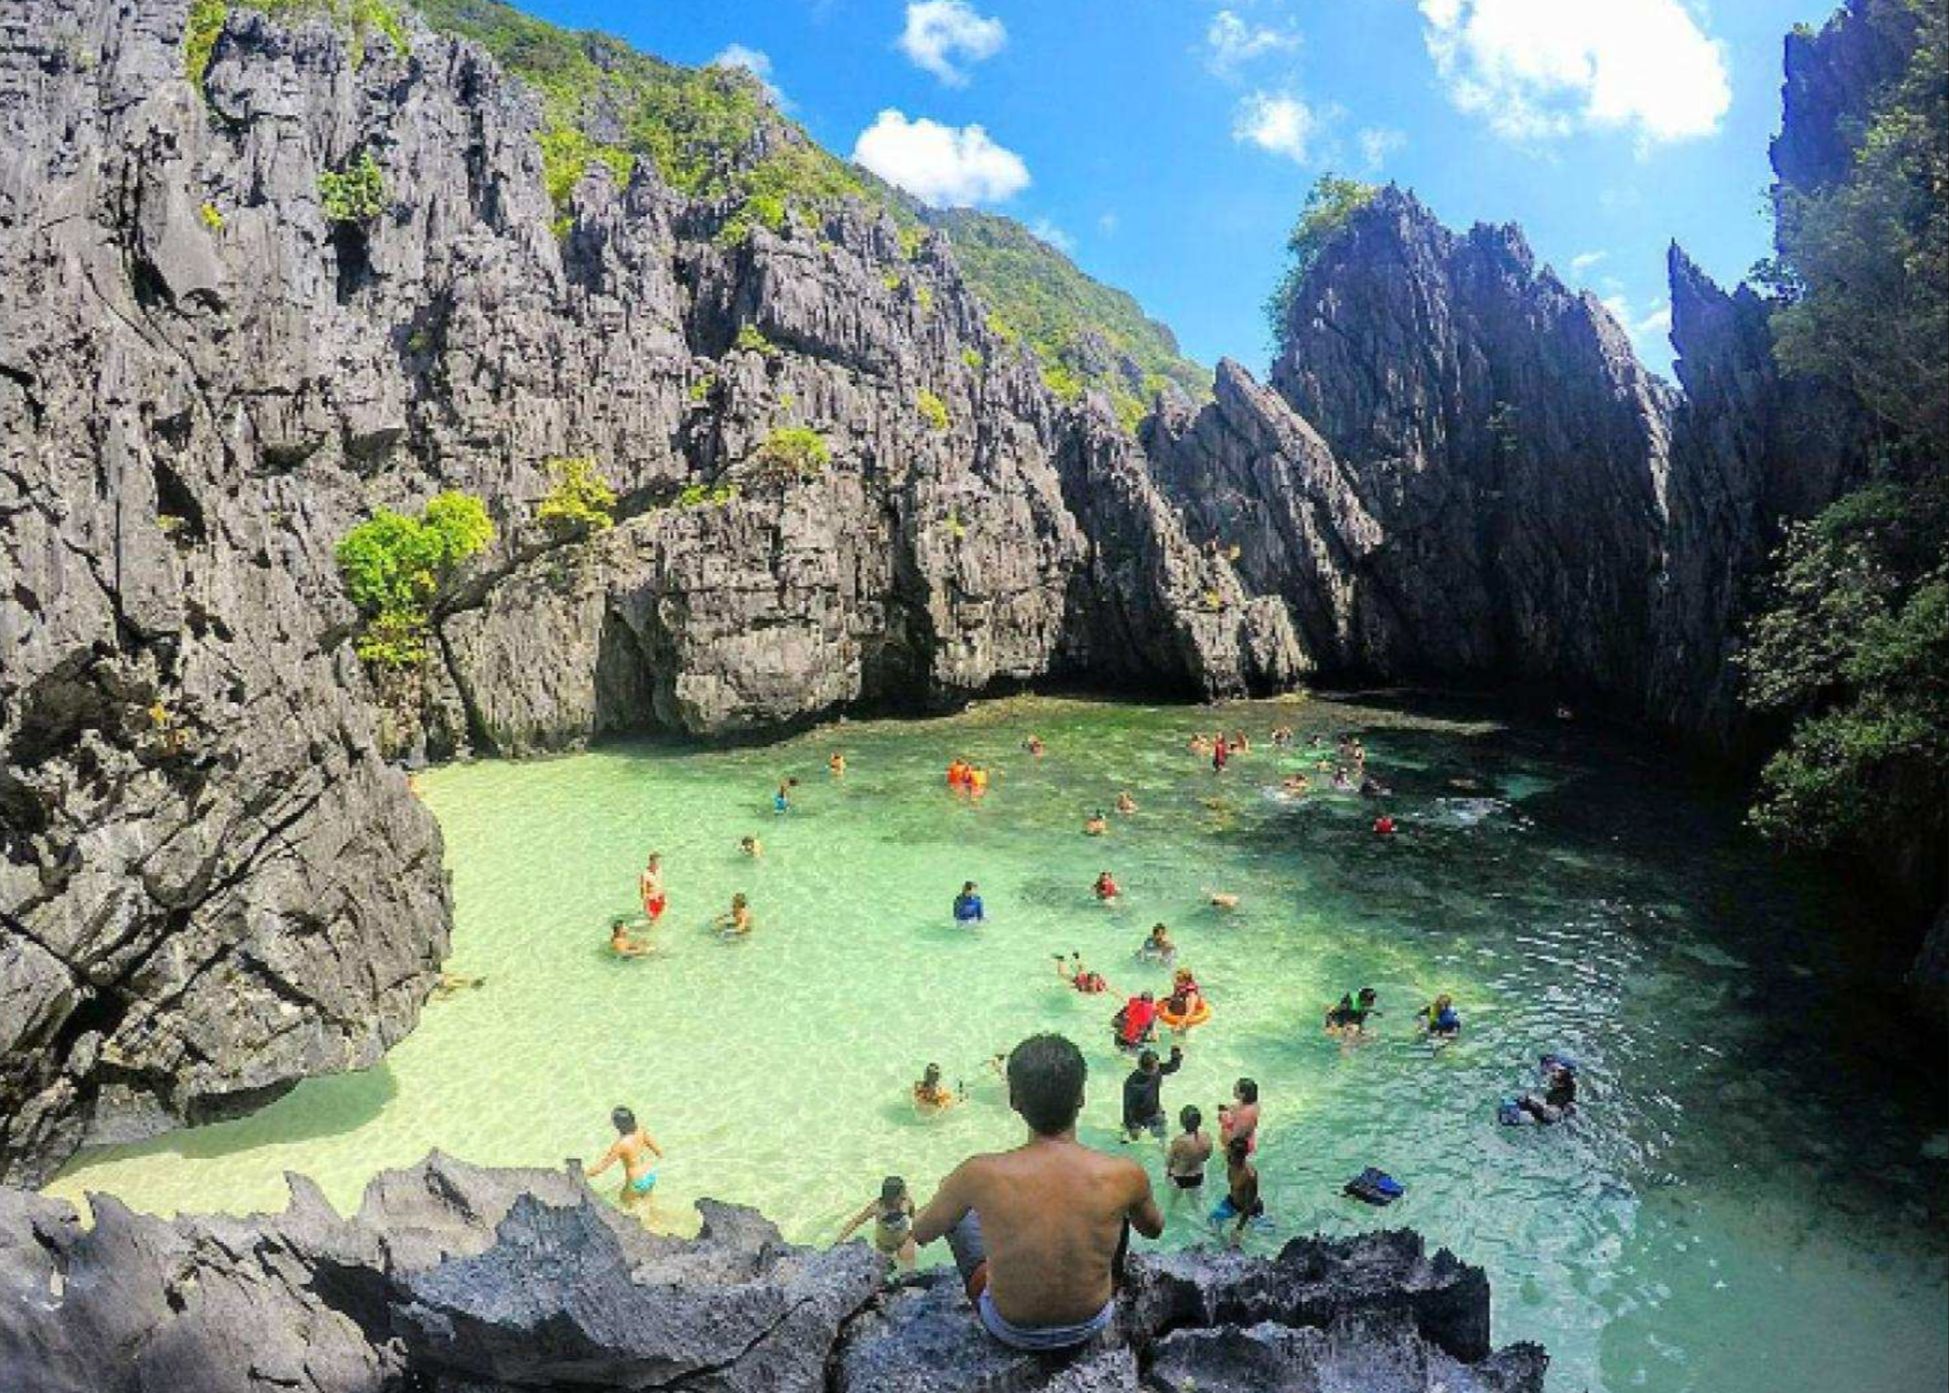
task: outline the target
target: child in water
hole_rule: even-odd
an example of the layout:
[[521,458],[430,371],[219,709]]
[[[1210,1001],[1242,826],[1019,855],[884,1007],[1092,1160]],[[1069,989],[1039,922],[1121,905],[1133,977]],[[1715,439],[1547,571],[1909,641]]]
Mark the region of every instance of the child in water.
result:
[[1444,993],[1437,996],[1434,1000],[1422,1013],[1422,1028],[1427,1035],[1439,1041],[1452,1039],[1459,1035],[1462,1024],[1459,1015],[1454,1008],[1451,994]]
[[753,859],[760,859],[763,854],[762,843],[756,836],[748,835],[742,838],[740,844],[741,853]]
[[717,917],[713,924],[721,938],[745,938],[751,933],[754,923],[746,895],[740,892],[734,894],[729,911]]
[[1343,995],[1339,1002],[1325,1012],[1325,1028],[1328,1033],[1350,1038],[1362,1035],[1369,1015],[1380,1014],[1377,1004],[1377,994],[1372,987],[1362,987],[1356,995]]
[[1093,886],[1095,897],[1101,902],[1108,903],[1118,898],[1120,891],[1109,870],[1105,869],[1099,875]]
[[955,1106],[961,1099],[943,1083],[941,1067],[936,1063],[929,1063],[924,1070],[922,1078],[913,1085],[912,1092],[915,1109],[924,1115],[933,1115]]
[[828,761],[829,772],[836,777],[843,777],[846,771],[847,764],[845,756],[842,752],[835,750],[830,755]]
[[792,807],[791,791],[798,786],[799,780],[795,777],[787,777],[779,786],[774,798],[774,807],[775,813],[782,815],[790,811]]
[[874,1248],[900,1272],[907,1273],[914,1271],[917,1250],[911,1232],[915,1206],[902,1176],[887,1176],[883,1182],[879,1195],[859,1211],[842,1229],[836,1241],[844,1243],[869,1219],[874,1225],[872,1240]]
[[1085,835],[1096,836],[1102,836],[1108,833],[1108,823],[1102,810],[1098,810],[1085,820],[1084,829]]
[[1236,1083],[1233,1092],[1233,1102],[1218,1109],[1220,1124],[1220,1144],[1229,1147],[1235,1140],[1244,1139],[1249,1149],[1256,1149],[1256,1134],[1260,1118],[1259,1090],[1255,1080],[1241,1077]]
[[1116,801],[1116,811],[1120,814],[1127,815],[1135,813],[1138,809],[1138,805],[1129,791],[1125,790],[1120,792]]
[[985,922],[984,906],[975,882],[967,881],[953,901],[952,914],[956,923],[966,925]]
[[1226,1146],[1228,1194],[1209,1215],[1214,1228],[1229,1223],[1234,1224],[1227,1239],[1234,1247],[1240,1243],[1246,1225],[1263,1217],[1264,1207],[1259,1192],[1259,1177],[1251,1158],[1252,1149],[1244,1138],[1235,1136]]

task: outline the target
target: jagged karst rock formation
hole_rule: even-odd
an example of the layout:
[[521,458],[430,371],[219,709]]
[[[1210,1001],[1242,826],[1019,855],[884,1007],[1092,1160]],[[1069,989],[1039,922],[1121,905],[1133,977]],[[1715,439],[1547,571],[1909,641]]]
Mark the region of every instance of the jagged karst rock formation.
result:
[[1540,1393],[1547,1356],[1533,1344],[1492,1349],[1484,1274],[1402,1230],[1346,1240],[1294,1239],[1275,1260],[1191,1251],[1132,1258],[1118,1327],[1082,1351],[1057,1357],[1013,1354],[984,1335],[950,1271],[882,1291],[882,1261],[861,1241],[822,1252],[791,1246],[754,1211],[703,1201],[697,1240],[661,1238],[593,1196],[578,1171],[484,1170],[435,1154],[415,1167],[376,1176],[356,1216],[340,1218],[307,1179],[291,1176],[292,1201],[281,1214],[160,1220],[97,1196],[90,1229],[68,1204],[0,1188],[0,1386],[50,1393],[107,1393],[164,1387],[210,1393],[361,1393],[408,1388],[456,1393],[582,1387],[715,1390],[719,1393],[959,1393],[1003,1387],[1034,1393],[1178,1393],[1358,1386],[1368,1393]]

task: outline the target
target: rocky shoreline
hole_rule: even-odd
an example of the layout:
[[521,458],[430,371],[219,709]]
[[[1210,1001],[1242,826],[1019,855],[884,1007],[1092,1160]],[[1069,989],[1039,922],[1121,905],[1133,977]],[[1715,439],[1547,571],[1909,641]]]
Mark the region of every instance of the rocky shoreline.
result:
[[791,1245],[756,1211],[702,1200],[697,1239],[663,1238],[592,1194],[573,1161],[562,1171],[478,1168],[435,1153],[416,1166],[375,1176],[356,1215],[339,1217],[309,1180],[290,1175],[291,1202],[280,1215],[151,1217],[95,1195],[91,1227],[66,1202],[0,1189],[0,1387],[44,1393],[272,1393],[489,1393],[590,1388],[747,1393],[1293,1393],[1357,1387],[1364,1393],[1541,1393],[1547,1354],[1533,1344],[1492,1347],[1486,1275],[1407,1230],[1290,1241],[1273,1260],[1213,1250],[1132,1255],[1114,1329],[1073,1355],[1033,1356],[1008,1352],[981,1332],[950,1270],[885,1285],[881,1259],[860,1241],[820,1252]]

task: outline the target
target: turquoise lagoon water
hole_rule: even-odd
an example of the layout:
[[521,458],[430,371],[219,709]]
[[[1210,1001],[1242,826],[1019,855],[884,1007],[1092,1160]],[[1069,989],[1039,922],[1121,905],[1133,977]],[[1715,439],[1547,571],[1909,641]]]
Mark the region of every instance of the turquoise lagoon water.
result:
[[[1291,1234],[1409,1224],[1490,1270],[1498,1338],[1546,1341],[1556,1389],[1910,1392],[1949,1382],[1942,1084],[1902,1061],[1931,1047],[1896,1033],[1848,943],[1846,899],[1763,857],[1738,831],[1735,810],[1683,784],[1657,750],[1565,723],[1526,727],[1321,700],[1195,710],[1022,697],[936,721],[841,723],[770,747],[707,751],[647,743],[543,762],[447,767],[421,780],[444,828],[458,914],[450,967],[487,985],[429,1005],[419,1030],[369,1073],[312,1081],[251,1118],[81,1156],[51,1188],[72,1198],[97,1188],[158,1212],[278,1208],[286,1168],[309,1172],[346,1208],[375,1169],[411,1163],[433,1147],[482,1163],[550,1165],[603,1148],[611,1105],[631,1103],[669,1152],[657,1197],[673,1225],[702,1194],[759,1205],[796,1241],[824,1243],[890,1172],[923,1194],[968,1151],[1012,1144],[1020,1131],[983,1061],[1035,1029],[1071,1033],[1092,1063],[1085,1139],[1113,1148],[1122,1060],[1109,1045],[1110,1001],[1071,993],[1054,978],[1051,954],[1078,949],[1124,990],[1163,984],[1132,952],[1153,921],[1167,921],[1216,1007],[1164,1098],[1214,1110],[1241,1073],[1258,1078],[1266,1105],[1261,1166],[1276,1231],[1249,1240],[1269,1252]],[[1372,802],[1329,794],[1282,796],[1280,774],[1313,761],[1305,736],[1360,731],[1403,829],[1392,841],[1371,835]],[[1547,1048],[1582,1058],[1585,1110],[1572,1126],[1545,1131],[1497,1127],[1495,1101],[1524,1085]],[[664,852],[671,905],[654,958],[617,962],[603,950],[609,916],[633,908],[635,873],[651,847]],[[1370,982],[1384,1005],[1374,1042],[1347,1050],[1319,1029],[1324,1004]],[[968,1104],[935,1120],[916,1118],[906,1092],[928,1060],[969,1086]],[[1450,990],[1468,1023],[1460,1043],[1435,1054],[1410,1031],[1414,1007]],[[1185,749],[1191,731],[1220,723],[1250,732],[1255,748],[1221,777]],[[1337,1195],[1344,1178],[1371,1163],[1406,1180],[1408,1196],[1383,1215]],[[941,770],[966,751],[995,771],[981,803],[949,795]],[[757,912],[751,941],[720,943],[707,925],[741,889]],[[948,900],[968,878],[980,882],[991,921],[974,932],[950,924]],[[1081,835],[1082,819],[1127,787],[1141,806],[1101,840]],[[1113,869],[1126,898],[1106,909],[1089,892],[1099,869]],[[774,816],[771,791],[789,773],[803,780],[794,812]],[[1207,1237],[1189,1208],[1172,1215],[1167,1245]],[[1266,737],[1290,721],[1303,747],[1279,752]],[[1212,888],[1243,897],[1229,914],[1205,904]],[[824,769],[834,747],[852,761],[843,780]],[[738,854],[743,834],[762,837],[762,861]],[[1040,761],[1020,748],[1031,730],[1049,742]],[[1130,1151],[1159,1171],[1157,1146]]]

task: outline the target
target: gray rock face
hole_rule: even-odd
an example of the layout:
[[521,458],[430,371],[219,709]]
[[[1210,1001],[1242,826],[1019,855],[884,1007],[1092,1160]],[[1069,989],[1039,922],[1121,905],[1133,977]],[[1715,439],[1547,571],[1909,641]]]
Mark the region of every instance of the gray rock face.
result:
[[107,1197],[90,1197],[96,1222],[85,1230],[70,1205],[0,1188],[0,1386],[46,1393],[126,1393],[163,1388],[229,1393],[368,1393],[381,1389],[685,1388],[724,1393],[944,1393],[1008,1387],[1030,1393],[1133,1393],[1137,1390],[1358,1387],[1366,1393],[1431,1393],[1437,1389],[1540,1393],[1546,1356],[1532,1345],[1489,1351],[1487,1281],[1444,1251],[1430,1260],[1412,1233],[1293,1242],[1276,1261],[1194,1253],[1133,1259],[1123,1323],[1083,1351],[1043,1357],[1011,1353],[983,1334],[951,1274],[927,1276],[882,1295],[882,1261],[860,1242],[820,1252],[791,1246],[756,1212],[704,1201],[697,1240],[660,1238],[592,1195],[573,1162],[562,1172],[480,1169],[435,1154],[415,1167],[376,1176],[357,1215],[341,1219],[303,1177],[291,1176],[292,1200],[283,1213],[243,1219],[139,1216]]
[[[310,1073],[368,1065],[410,1028],[445,947],[447,907],[436,831],[382,755],[547,751],[648,724],[707,734],[771,729],[855,703],[927,707],[1104,659],[1105,608],[1173,634],[1144,655],[1145,682],[1210,696],[1285,682],[1295,665],[1277,613],[1249,602],[1222,561],[1127,561],[1134,589],[1095,594],[1118,540],[1089,533],[1097,512],[1067,498],[1059,462],[1072,426],[1026,354],[996,340],[940,237],[909,253],[892,226],[852,207],[723,246],[720,211],[675,196],[647,168],[625,189],[597,168],[575,193],[562,236],[541,178],[535,101],[474,48],[415,31],[407,54],[374,43],[358,65],[332,28],[233,10],[200,89],[183,76],[184,0],[23,0],[0,26],[0,781],[0,1176],[35,1180],[85,1138],[123,1138],[253,1105]],[[381,700],[348,648],[356,620],[335,576],[335,541],[379,505],[410,511],[445,487],[484,497],[500,535],[440,599],[427,671]],[[534,520],[552,457],[591,456],[622,498],[620,525],[591,539],[550,535]],[[364,221],[328,221],[318,180],[368,154],[384,172],[383,208]],[[1126,457],[1112,525],[1174,526],[1143,471]],[[764,445],[788,425],[819,431],[832,458],[804,477],[769,465]],[[679,507],[688,486],[736,486],[731,501]],[[920,409],[924,390],[946,406],[945,425]]]

